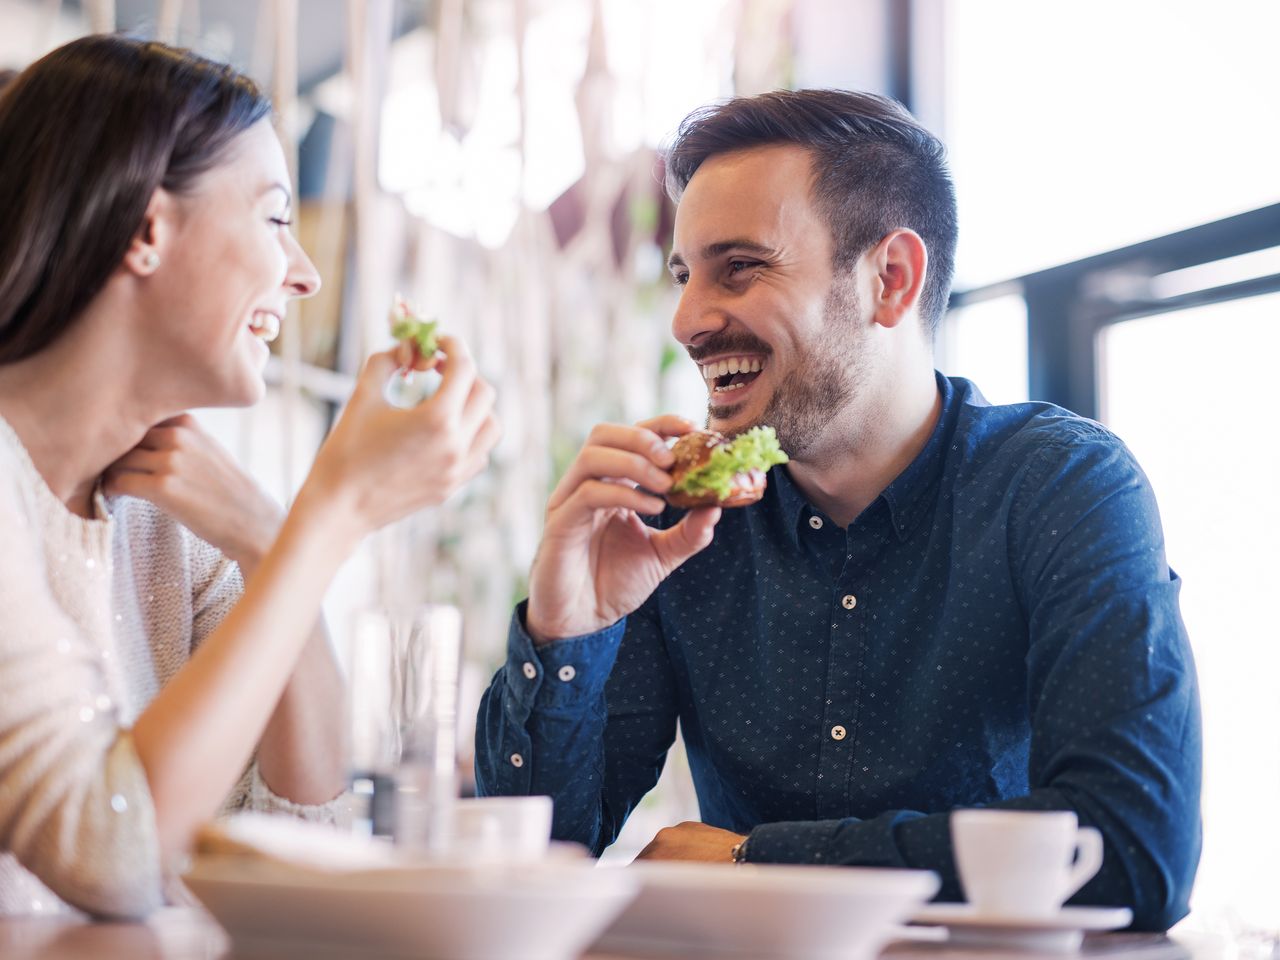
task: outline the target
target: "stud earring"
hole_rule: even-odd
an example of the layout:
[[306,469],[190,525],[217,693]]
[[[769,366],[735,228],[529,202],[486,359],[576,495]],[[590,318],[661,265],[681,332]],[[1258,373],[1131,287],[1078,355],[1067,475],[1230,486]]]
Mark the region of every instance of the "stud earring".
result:
[[152,250],[144,255],[142,262],[143,266],[148,270],[153,270],[157,268],[160,262],[159,255]]

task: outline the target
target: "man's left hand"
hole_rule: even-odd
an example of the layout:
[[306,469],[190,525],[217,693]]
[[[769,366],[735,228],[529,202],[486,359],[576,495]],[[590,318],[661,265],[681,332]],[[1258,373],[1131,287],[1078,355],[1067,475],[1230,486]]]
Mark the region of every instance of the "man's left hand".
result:
[[745,836],[698,822],[684,822],[675,826],[662,829],[640,853],[636,859],[674,860],[733,863],[732,850]]

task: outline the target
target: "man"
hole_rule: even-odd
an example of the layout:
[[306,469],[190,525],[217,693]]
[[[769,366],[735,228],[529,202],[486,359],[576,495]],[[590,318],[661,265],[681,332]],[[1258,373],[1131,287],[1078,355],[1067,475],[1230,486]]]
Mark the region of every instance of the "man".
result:
[[668,156],[669,187],[678,200],[670,268],[682,292],[672,331],[708,378],[708,426],[732,435],[759,423],[773,425],[792,463],[772,472],[764,500],[746,509],[662,510],[671,456],[663,439],[693,428],[676,417],[597,427],[551,497],[527,601],[512,621],[509,659],[486,694],[477,735],[479,790],[491,794],[552,794],[556,835],[602,851],[658,776],[680,720],[704,822],[663,829],[644,855],[697,860],[914,866],[941,873],[943,899],[961,899],[950,847],[948,811],[963,806],[1072,810],[1106,837],[1105,865],[1075,901],[1132,906],[1138,928],[1163,929],[1184,915],[1199,851],[1199,718],[1194,672],[1150,485],[1125,447],[1102,426],[1041,402],[991,407],[971,383],[934,374],[931,340],[947,304],[956,234],[955,202],[941,144],[894,102],[866,94],[800,90],[738,100],[697,112],[683,123]]

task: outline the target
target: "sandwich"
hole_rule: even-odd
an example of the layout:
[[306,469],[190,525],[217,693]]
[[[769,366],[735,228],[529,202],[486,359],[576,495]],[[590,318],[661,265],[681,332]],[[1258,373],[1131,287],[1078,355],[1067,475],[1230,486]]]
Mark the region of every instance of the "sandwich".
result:
[[710,506],[737,507],[749,505],[762,497],[767,485],[766,472],[773,466],[788,462],[788,457],[781,449],[773,427],[757,426],[730,440],[716,431],[698,430],[680,437],[671,448],[676,460],[671,470],[674,482],[665,498],[671,505],[682,508]]
[[401,363],[406,371],[429,369],[433,365],[437,348],[437,332],[438,322],[425,320],[401,297],[397,295],[390,313],[391,334],[401,345]]

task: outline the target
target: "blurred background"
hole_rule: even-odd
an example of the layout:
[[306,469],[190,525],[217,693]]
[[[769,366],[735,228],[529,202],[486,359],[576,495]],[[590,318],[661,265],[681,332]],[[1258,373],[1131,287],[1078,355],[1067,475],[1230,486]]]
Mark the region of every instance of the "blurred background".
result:
[[[487,475],[447,506],[384,531],[344,568],[326,606],[340,648],[357,609],[431,601],[459,604],[466,619],[465,719],[503,653],[511,605],[522,597],[548,491],[593,424],[675,411],[698,419],[704,410],[703,382],[667,330],[676,295],[663,267],[673,213],[661,190],[659,148],[688,110],[714,99],[784,87],[829,86],[868,89],[897,97],[949,144],[962,227],[954,297],[936,349],[939,369],[974,379],[993,402],[1047,399],[1106,422],[1128,442],[1150,475],[1163,509],[1170,562],[1184,579],[1183,609],[1200,670],[1205,723],[1205,852],[1188,926],[1212,929],[1280,928],[1280,694],[1280,631],[1272,606],[1274,545],[1280,536],[1280,441],[1270,409],[1280,328],[1280,4],[1263,0],[757,0],[0,0],[0,68],[19,69],[52,47],[85,32],[116,29],[185,45],[233,63],[271,90],[299,188],[295,227],[326,280],[321,295],[300,305],[274,349],[268,402],[250,411],[202,411],[200,417],[283,502],[296,490],[365,353],[388,344],[386,311],[397,290],[470,342],[485,375],[498,386],[505,435]],[[611,855],[630,856],[662,826],[698,815],[679,752]]]

